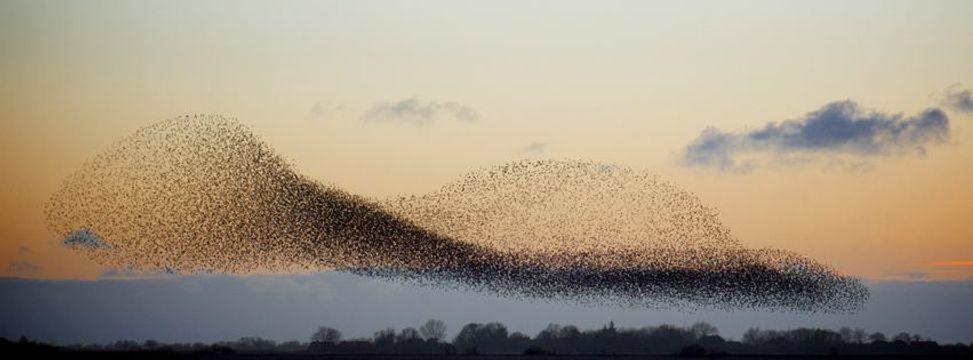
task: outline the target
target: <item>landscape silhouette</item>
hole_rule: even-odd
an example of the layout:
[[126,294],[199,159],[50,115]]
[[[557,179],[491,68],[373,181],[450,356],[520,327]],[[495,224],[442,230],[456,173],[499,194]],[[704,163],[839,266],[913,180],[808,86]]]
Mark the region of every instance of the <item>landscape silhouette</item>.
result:
[[801,328],[782,330],[751,328],[738,340],[722,338],[717,328],[705,322],[698,322],[686,327],[665,324],[638,328],[619,328],[611,320],[601,328],[583,330],[573,325],[550,324],[534,336],[511,330],[499,322],[465,324],[451,340],[447,338],[447,324],[440,320],[431,319],[418,327],[379,329],[369,338],[344,339],[340,330],[325,326],[320,327],[304,341],[279,342],[254,336],[209,344],[199,343],[162,343],[152,340],[141,342],[122,340],[107,344],[87,344],[54,346],[22,338],[16,341],[0,338],[0,350],[14,354],[41,354],[47,356],[66,356],[166,358],[250,358],[254,357],[303,358],[310,356],[328,356],[342,358],[460,358],[500,356],[504,358],[529,358],[567,356],[574,358],[597,357],[633,357],[672,358],[717,357],[751,358],[803,356],[808,357],[942,356],[958,358],[973,355],[973,344],[941,344],[917,334],[903,332],[893,335],[876,332],[868,333],[865,329],[844,327],[839,329]]

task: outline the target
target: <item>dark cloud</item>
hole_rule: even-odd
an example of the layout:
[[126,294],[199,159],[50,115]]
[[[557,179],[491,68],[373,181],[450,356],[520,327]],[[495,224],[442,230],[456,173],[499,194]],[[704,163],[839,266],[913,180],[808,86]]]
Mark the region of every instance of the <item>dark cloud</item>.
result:
[[473,122],[479,119],[479,113],[471,107],[453,102],[423,101],[416,98],[409,98],[393,102],[382,102],[374,105],[361,117],[367,121],[382,121],[410,123],[416,125],[426,125],[439,118],[449,118],[463,122]]
[[973,112],[973,94],[970,89],[958,89],[955,87],[949,87],[946,91],[943,101],[944,105],[959,111],[968,113]]
[[949,135],[949,119],[943,111],[937,108],[930,108],[912,117],[904,117],[900,114],[888,114],[863,110],[859,105],[851,101],[831,102],[799,119],[778,122],[771,122],[758,129],[740,132],[724,131],[710,126],[685,148],[682,161],[687,165],[718,168],[724,170],[746,171],[758,165],[761,155],[768,155],[778,163],[799,164],[811,163],[823,157],[850,156],[860,158],[871,156],[910,152],[921,155],[925,153],[925,145],[945,142]]

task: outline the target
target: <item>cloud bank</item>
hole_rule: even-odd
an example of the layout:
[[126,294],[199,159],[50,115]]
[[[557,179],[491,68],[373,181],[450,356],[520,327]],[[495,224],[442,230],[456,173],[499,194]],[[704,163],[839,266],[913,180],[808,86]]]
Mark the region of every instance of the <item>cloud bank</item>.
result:
[[808,163],[823,158],[835,159],[844,156],[860,158],[913,152],[924,155],[926,145],[943,143],[948,139],[950,132],[948,116],[939,108],[930,108],[910,117],[864,110],[855,102],[847,100],[830,103],[798,119],[779,122],[771,122],[758,129],[738,132],[726,131],[711,127],[706,129],[684,149],[682,160],[685,165],[737,171],[749,170],[768,158],[776,162],[797,163]]
[[392,102],[383,102],[375,104],[363,114],[362,119],[368,121],[378,121],[407,123],[415,125],[427,125],[440,118],[447,118],[462,122],[473,122],[479,119],[479,113],[471,107],[454,102],[424,101],[414,97]]

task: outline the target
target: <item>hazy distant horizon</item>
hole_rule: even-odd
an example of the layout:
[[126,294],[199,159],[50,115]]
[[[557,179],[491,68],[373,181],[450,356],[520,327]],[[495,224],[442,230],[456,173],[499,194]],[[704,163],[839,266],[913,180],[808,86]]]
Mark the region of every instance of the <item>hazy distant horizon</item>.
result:
[[891,337],[900,332],[916,333],[944,343],[973,343],[973,312],[967,304],[973,303],[973,281],[935,282],[877,282],[869,284],[873,295],[863,312],[856,314],[773,313],[754,311],[697,311],[628,309],[608,306],[598,307],[501,298],[494,295],[394,283],[347,274],[329,272],[305,275],[258,275],[242,277],[218,275],[88,280],[60,280],[0,279],[0,320],[0,335],[14,340],[20,336],[63,344],[79,343],[103,343],[126,339],[141,341],[149,339],[165,342],[210,342],[256,336],[282,341],[293,340],[306,341],[318,326],[329,326],[341,330],[346,338],[371,337],[374,331],[388,327],[416,327],[431,318],[447,321],[449,340],[466,323],[500,321],[512,331],[520,331],[532,336],[551,323],[572,324],[583,328],[599,328],[612,320],[619,327],[657,326],[666,323],[683,326],[702,320],[715,325],[724,337],[739,339],[747,328],[782,329],[802,327],[819,327],[837,329],[843,326],[863,328],[869,332],[880,331]]

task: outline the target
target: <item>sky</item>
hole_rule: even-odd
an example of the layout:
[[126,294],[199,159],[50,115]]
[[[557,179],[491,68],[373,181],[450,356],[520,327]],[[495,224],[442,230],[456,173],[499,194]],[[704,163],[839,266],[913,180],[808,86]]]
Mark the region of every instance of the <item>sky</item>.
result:
[[7,295],[0,297],[0,335],[12,340],[21,336],[64,344],[89,343],[111,343],[122,338],[142,342],[149,339],[164,342],[211,342],[255,336],[281,341],[307,341],[319,325],[340,329],[346,339],[372,336],[374,332],[387,328],[418,327],[431,317],[447,323],[447,338],[452,339],[466,323],[499,321],[514,331],[534,336],[550,323],[573,324],[582,329],[598,329],[610,322],[622,327],[658,326],[664,323],[685,327],[701,320],[718,327],[721,336],[740,340],[747,328],[790,329],[801,327],[820,327],[834,329],[846,326],[881,332],[890,337],[904,331],[946,343],[973,342],[969,324],[973,322],[973,314],[968,308],[973,296],[973,282],[914,282],[888,281],[871,284],[872,295],[864,311],[854,314],[792,313],[738,310],[734,311],[701,310],[692,312],[668,310],[576,305],[565,303],[504,298],[491,294],[422,287],[341,273],[325,273],[305,275],[209,276],[161,276],[133,278],[115,273],[109,278],[96,281],[60,280],[0,279],[0,291]]
[[691,191],[717,210],[739,241],[747,246],[781,248],[804,254],[848,274],[876,282],[930,282],[963,285],[973,276],[973,87],[973,3],[965,1],[647,2],[401,1],[375,2],[1,1],[0,6],[0,244],[0,275],[11,277],[60,281],[101,279],[107,270],[63,247],[47,230],[42,209],[63,178],[115,141],[146,125],[184,114],[222,114],[248,125],[306,176],[372,198],[430,192],[472,170],[524,158],[585,159],[651,170]]

